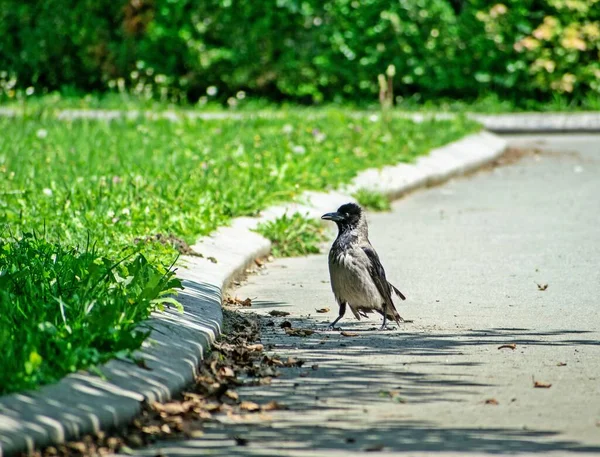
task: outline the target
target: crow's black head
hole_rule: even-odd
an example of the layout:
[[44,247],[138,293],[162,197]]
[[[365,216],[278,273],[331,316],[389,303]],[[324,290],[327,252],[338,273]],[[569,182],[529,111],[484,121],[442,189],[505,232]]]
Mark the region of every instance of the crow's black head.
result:
[[349,227],[353,227],[357,226],[361,219],[362,215],[362,210],[360,206],[354,203],[348,203],[339,207],[337,211],[332,213],[328,213],[322,216],[322,219],[334,221],[341,228]]

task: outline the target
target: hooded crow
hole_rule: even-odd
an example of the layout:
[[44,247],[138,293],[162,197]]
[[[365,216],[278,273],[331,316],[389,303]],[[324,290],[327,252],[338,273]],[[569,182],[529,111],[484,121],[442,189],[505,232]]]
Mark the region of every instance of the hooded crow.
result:
[[330,250],[328,260],[332,290],[339,306],[339,316],[328,326],[332,329],[343,316],[348,305],[355,316],[359,321],[362,316],[367,317],[368,313],[377,312],[383,316],[382,330],[386,328],[387,318],[391,319],[398,323],[404,320],[398,313],[392,300],[392,293],[405,300],[405,296],[394,286],[387,281],[384,269],[375,250],[369,241],[367,221],[360,206],[354,203],[349,203],[341,206],[337,211],[323,215],[322,219],[334,221],[338,227],[338,235]]

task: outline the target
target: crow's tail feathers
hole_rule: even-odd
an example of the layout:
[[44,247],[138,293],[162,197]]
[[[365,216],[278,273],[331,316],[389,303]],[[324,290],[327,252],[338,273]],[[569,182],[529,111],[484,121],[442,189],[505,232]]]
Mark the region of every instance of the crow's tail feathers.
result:
[[402,300],[406,300],[406,298],[403,293],[398,290],[395,286],[388,282],[388,283],[392,289]]
[[[387,318],[394,321],[395,321],[399,326],[400,322],[404,322],[404,320],[399,314],[394,305],[392,305],[390,309],[390,307],[386,310]],[[379,313],[383,315],[383,311]]]

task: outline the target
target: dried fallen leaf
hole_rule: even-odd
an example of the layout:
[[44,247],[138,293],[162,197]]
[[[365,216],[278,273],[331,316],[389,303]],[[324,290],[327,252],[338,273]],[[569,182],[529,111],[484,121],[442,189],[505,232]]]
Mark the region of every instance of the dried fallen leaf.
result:
[[288,312],[276,310],[273,310],[268,313],[273,317],[284,317],[290,315],[290,313]]
[[498,349],[502,349],[507,348],[514,350],[516,349],[516,344],[512,343],[510,344],[504,344],[498,347]]
[[314,330],[305,329],[301,329],[285,328],[285,331],[288,336],[292,336],[305,337],[314,334]]
[[157,425],[149,425],[145,427],[142,427],[142,432],[143,432],[147,435],[158,435],[160,432],[160,427]]
[[82,454],[84,454],[86,452],[87,446],[82,442],[70,442],[72,443],[68,443],[68,447]]
[[245,300],[242,300],[237,297],[233,298],[229,296],[225,298],[225,303],[229,305],[234,305],[246,307],[250,307],[252,304],[252,302],[250,298],[246,298]]
[[538,290],[543,291],[544,291],[548,288],[548,284],[544,283],[545,284],[541,284],[537,283]]
[[557,363],[557,366],[565,366],[568,364],[565,362],[561,362]]
[[106,443],[109,449],[114,450],[116,450],[122,442],[121,439],[114,437],[109,437],[106,441]]
[[302,360],[296,359],[292,357],[289,357],[287,361],[285,362],[285,366],[290,367],[301,367],[304,363],[304,361]]
[[281,367],[285,365],[283,361],[276,357],[270,357],[266,355],[262,358],[263,362],[270,366],[279,366]]
[[232,390],[228,390],[225,392],[225,396],[235,401],[239,401],[239,397],[238,393]]
[[257,258],[255,258],[255,264],[259,267],[261,267],[265,264],[264,263],[261,259]]
[[534,388],[549,388],[553,385],[550,383],[545,382],[541,381],[536,381],[534,378]]
[[217,412],[221,410],[222,405],[221,405],[217,403],[208,403],[204,405],[203,408],[204,409],[209,412]]
[[227,412],[227,418],[233,421],[237,422],[241,422],[247,418],[247,415],[235,414],[230,410],[228,411]]
[[292,326],[291,322],[287,321],[285,321],[280,324],[280,327],[285,329],[286,328],[291,328]]
[[262,406],[262,410],[265,411],[283,410],[287,410],[289,408],[288,407],[279,403],[275,401],[271,401],[266,404]]
[[235,377],[235,374],[232,368],[228,367],[221,367],[219,371],[219,374],[224,377],[232,378]]
[[256,343],[258,344],[250,344],[246,346],[246,349],[250,351],[254,351],[259,352],[264,350],[264,346],[262,344]]
[[240,409],[250,412],[255,412],[260,410],[260,406],[256,403],[249,401],[242,401],[240,404]]
[[316,312],[319,313],[326,313],[330,311],[330,308],[322,308],[320,309],[316,309]]
[[156,402],[151,405],[153,409],[159,413],[164,413],[168,415],[175,415],[182,414],[188,411],[191,405],[189,402],[178,402],[160,403]]
[[359,336],[359,334],[355,332],[343,331],[342,330],[341,335],[347,337],[352,337]]
[[496,399],[492,398],[485,400],[485,404],[498,405],[499,403]]

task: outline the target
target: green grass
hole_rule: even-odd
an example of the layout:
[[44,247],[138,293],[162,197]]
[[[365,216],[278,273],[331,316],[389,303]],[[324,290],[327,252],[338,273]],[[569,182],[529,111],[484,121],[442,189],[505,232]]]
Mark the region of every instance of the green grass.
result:
[[[377,115],[357,119],[337,110],[320,111],[280,112],[277,118],[247,117],[243,119],[165,121],[137,120],[97,121],[89,120],[59,121],[40,112],[11,119],[0,117],[0,226],[5,227],[2,249],[8,250],[0,267],[0,276],[5,282],[9,271],[18,271],[28,287],[16,286],[3,297],[0,326],[4,356],[0,357],[0,373],[12,373],[14,384],[2,384],[4,391],[50,382],[68,372],[101,362],[119,353],[137,348],[146,334],[135,329],[136,324],[144,320],[161,295],[175,286],[167,272],[176,255],[177,239],[190,242],[239,216],[251,216],[272,204],[292,199],[308,189],[327,190],[348,182],[362,169],[413,160],[418,155],[480,129],[479,125],[461,118],[450,121],[429,121],[417,124],[403,119],[381,120]],[[25,233],[44,233],[44,241],[19,242]],[[272,238],[289,236],[284,222],[272,228]],[[133,252],[138,252],[109,271],[109,267]],[[308,222],[299,229],[311,234]],[[299,235],[300,245],[312,244]],[[52,258],[61,259],[60,265],[52,263]],[[175,240],[163,245],[158,240]],[[130,304],[129,314],[125,312],[124,305]]]
[[28,96],[21,90],[13,97],[9,98],[4,94],[0,93],[0,106],[11,108],[28,113],[44,112],[49,113],[56,113],[61,110],[110,110],[133,111],[151,111],[155,112],[174,111],[200,110],[204,112],[221,111],[228,109],[246,112],[262,109],[271,110],[276,110],[283,107],[265,99],[253,98],[236,99],[235,106],[224,105],[213,100],[205,103],[197,103],[181,102],[177,103],[150,98],[125,92],[88,93],[83,95],[54,92],[42,95],[37,95]]
[[320,252],[320,244],[326,240],[327,236],[324,228],[319,221],[307,217],[299,213],[295,213],[290,216],[285,214],[273,221],[260,224],[256,231],[272,242],[272,247],[271,251],[274,257],[286,257],[301,256],[311,254],[315,254]]
[[[213,100],[204,104],[183,102],[173,103],[124,92],[111,92],[81,95],[74,93],[62,94],[58,92],[41,95],[36,94],[29,96],[21,91],[10,99],[4,94],[0,94],[0,106],[10,107],[26,113],[56,113],[61,110],[82,109],[145,111],[162,112],[167,111],[236,112],[251,113],[260,110],[266,112],[279,112],[283,110],[298,110],[317,111],[325,109],[339,109],[378,112],[380,107],[376,99],[358,103],[329,104],[315,109],[299,106],[285,102],[279,104],[265,99],[248,97],[235,101],[235,106],[223,105]],[[457,99],[438,97],[431,99],[425,99],[419,94],[406,97],[397,97],[393,112],[446,112],[463,113],[470,112],[490,114],[522,112],[567,112],[600,111],[600,94],[590,93],[579,99],[556,93],[543,100],[511,98],[509,93],[504,99],[492,93],[482,97],[470,99]]]
[[105,362],[116,354],[126,354],[139,346],[150,331],[137,324],[149,317],[151,311],[173,301],[167,294],[181,284],[172,271],[149,264],[143,255],[132,252],[116,262],[101,256],[93,246],[87,245],[84,249],[66,248],[31,234],[26,234],[20,239],[0,241],[0,357],[0,394],[31,388],[56,380],[80,368]]
[[359,189],[353,196],[358,202],[361,206],[370,210],[377,211],[389,211],[391,208],[391,204],[389,198],[383,194],[379,192],[373,191],[366,189]]
[[362,169],[409,161],[431,149],[450,142],[479,129],[477,124],[463,119],[417,123],[396,118],[387,123],[368,118],[354,119],[338,111],[331,111],[317,118],[292,114],[276,119],[249,118],[241,120],[188,120],[180,122],[138,120],[109,122],[81,120],[66,122],[49,119],[0,118],[0,215],[0,224],[7,224],[13,232],[38,230],[72,245],[83,245],[90,232],[102,253],[115,253],[138,237],[173,234],[191,242],[199,235],[205,235],[237,216],[251,216],[270,204],[289,200],[307,189],[331,189],[349,181]]

